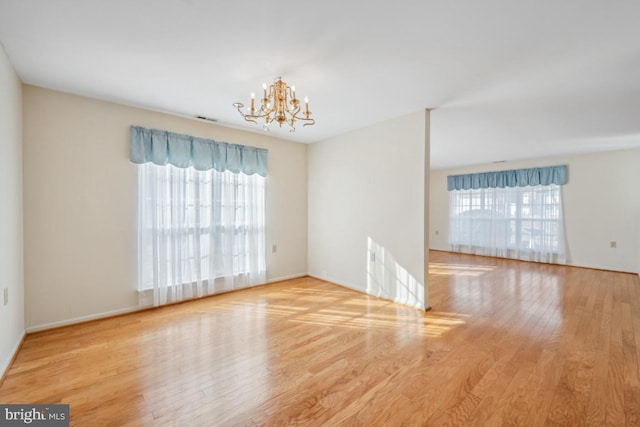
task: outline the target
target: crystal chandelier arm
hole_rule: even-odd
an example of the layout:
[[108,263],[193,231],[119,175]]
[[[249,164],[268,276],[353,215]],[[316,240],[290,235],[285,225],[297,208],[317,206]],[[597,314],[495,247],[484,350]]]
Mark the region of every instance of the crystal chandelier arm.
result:
[[257,119],[261,118],[265,116],[265,114],[247,114],[242,111],[242,108],[244,108],[244,104],[238,102],[233,104],[244,119],[245,121],[252,122],[257,124]]
[[[303,117],[299,115],[301,109],[299,103],[296,103],[294,109],[286,108],[287,113],[289,113],[291,117],[288,121],[289,124],[292,128],[296,120],[304,121],[303,127],[310,126],[315,124],[315,120],[308,116],[312,113],[307,109],[303,114],[307,117]],[[308,106],[308,102],[306,105]]]
[[288,107],[290,106],[285,105],[285,111],[288,113],[292,116],[297,118],[297,115],[300,111],[300,107],[301,106],[297,105],[292,109]]

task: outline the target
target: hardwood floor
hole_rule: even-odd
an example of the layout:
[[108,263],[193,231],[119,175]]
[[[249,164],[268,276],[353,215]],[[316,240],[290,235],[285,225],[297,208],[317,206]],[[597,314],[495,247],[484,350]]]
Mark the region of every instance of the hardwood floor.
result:
[[135,314],[29,335],[0,389],[0,403],[70,403],[72,426],[110,426],[375,425],[437,426],[640,425],[640,283],[637,275],[443,253],[431,252],[429,281],[432,311],[424,313],[308,277]]

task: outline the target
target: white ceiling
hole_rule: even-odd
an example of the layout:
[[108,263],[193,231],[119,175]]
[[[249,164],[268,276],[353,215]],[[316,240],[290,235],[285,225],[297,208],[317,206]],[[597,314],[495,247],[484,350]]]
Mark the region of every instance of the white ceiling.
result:
[[250,92],[260,92],[261,84],[279,76],[296,87],[299,96],[308,96],[317,125],[293,132],[271,132],[276,136],[308,143],[423,109],[432,107],[431,166],[436,168],[640,146],[640,0],[439,0],[399,1],[327,0],[319,2],[290,1],[132,0],[0,0],[0,40],[22,80],[29,84],[187,116],[202,115],[215,118],[222,124],[261,132],[260,127],[244,122],[232,105],[236,101],[247,103]]

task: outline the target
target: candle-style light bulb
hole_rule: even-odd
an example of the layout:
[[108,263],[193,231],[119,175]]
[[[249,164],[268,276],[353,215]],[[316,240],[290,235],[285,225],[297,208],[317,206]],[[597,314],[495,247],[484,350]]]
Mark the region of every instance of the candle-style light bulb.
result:
[[292,95],[294,99],[296,98],[295,93],[295,86],[292,86],[291,89],[292,91]]
[[304,98],[305,106],[305,111],[306,115],[309,115],[309,102],[308,97],[306,97]]
[[267,87],[266,83],[263,83],[262,88],[263,86],[263,99],[266,99],[267,97]]

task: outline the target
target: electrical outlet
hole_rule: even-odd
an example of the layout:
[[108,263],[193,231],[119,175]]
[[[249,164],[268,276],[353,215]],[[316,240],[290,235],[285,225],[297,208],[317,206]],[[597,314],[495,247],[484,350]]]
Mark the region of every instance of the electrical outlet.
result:
[[272,247],[272,253],[277,253],[277,244],[273,244]]
[[376,260],[376,256],[375,252],[370,252],[370,262],[375,262]]
[[439,235],[439,230],[436,230],[435,233],[436,236]]
[[3,295],[4,305],[6,306],[8,304],[9,296],[9,290],[8,288],[4,288]]
[[610,244],[610,248],[617,248],[617,242],[615,241],[611,241]]

